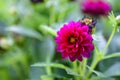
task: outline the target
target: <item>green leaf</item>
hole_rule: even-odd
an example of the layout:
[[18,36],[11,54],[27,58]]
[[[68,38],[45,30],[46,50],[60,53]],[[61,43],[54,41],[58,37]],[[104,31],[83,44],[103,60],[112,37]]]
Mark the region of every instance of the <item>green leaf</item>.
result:
[[[4,69],[1,69],[0,67],[0,75],[1,77],[2,75],[1,80],[18,80],[19,79],[24,80],[26,75],[28,75],[29,70],[28,72],[29,66],[30,65],[28,61],[28,57],[25,52],[22,52],[22,51],[15,48],[17,50],[14,50],[6,53],[9,53],[5,55],[0,61],[0,62],[4,63],[2,64],[4,67]],[[1,71],[4,70],[4,72]],[[9,79],[6,78],[10,77],[9,78]],[[0,66],[1,68],[1,64]],[[5,76],[2,76],[3,75]]]
[[42,38],[42,36],[36,31],[32,29],[23,27],[21,26],[10,26],[12,27],[8,27],[7,26],[6,31],[14,32],[18,34],[19,34],[30,37],[35,38],[41,40]]
[[105,75],[109,77],[110,76],[119,76],[120,78],[120,62],[118,63],[116,63],[110,67],[107,71],[104,72]]
[[58,79],[62,80],[60,79],[65,80],[70,80],[70,78],[65,77],[57,75],[58,74],[53,74],[51,75],[42,75],[41,78],[43,80],[47,80],[48,79],[49,80],[50,76],[51,77],[55,78]]
[[[37,42],[38,47],[37,52],[36,50],[39,60],[42,61],[46,61],[50,62],[53,58],[55,49],[54,38],[49,36],[48,38],[48,36],[46,37],[41,41],[38,43]],[[39,54],[38,55],[38,53],[39,53]],[[47,55],[47,56],[46,57],[46,55]]]
[[52,36],[57,36],[57,34],[55,30],[50,27],[49,27],[45,25],[41,25],[40,24],[39,29],[42,33],[46,35],[47,34],[54,35]]
[[96,71],[92,69],[90,69],[92,68],[87,65],[87,68],[98,76],[102,77],[106,77],[103,73]]
[[31,67],[30,70],[30,80],[44,80],[40,77],[43,75],[46,75],[46,70],[43,68],[35,67]]
[[116,80],[114,78],[106,77],[102,78],[104,77],[97,76],[93,76],[89,79],[92,80]]
[[67,74],[75,76],[81,76],[79,74],[70,69],[66,69]]
[[46,67],[50,66],[51,67],[64,69],[70,69],[62,64],[56,63],[46,63],[42,62],[44,63],[36,63],[30,66],[33,67]]
[[42,75],[41,78],[43,80],[50,80],[50,77],[52,76],[46,75]]
[[3,80],[7,80],[11,79],[12,80],[10,76],[9,75],[8,71],[6,70],[6,66],[3,67],[4,63],[2,66],[0,64],[0,79]]
[[37,63],[30,66],[35,67],[48,67],[49,66],[50,67],[63,69],[68,73],[66,74],[77,76],[78,76],[80,75],[69,68],[63,65],[64,64],[54,63]]

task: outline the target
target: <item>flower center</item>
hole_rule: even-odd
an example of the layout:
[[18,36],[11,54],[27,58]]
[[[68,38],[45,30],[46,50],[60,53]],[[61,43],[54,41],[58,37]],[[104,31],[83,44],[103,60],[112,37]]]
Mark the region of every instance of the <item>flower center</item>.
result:
[[70,37],[70,43],[75,43],[76,41],[74,37]]

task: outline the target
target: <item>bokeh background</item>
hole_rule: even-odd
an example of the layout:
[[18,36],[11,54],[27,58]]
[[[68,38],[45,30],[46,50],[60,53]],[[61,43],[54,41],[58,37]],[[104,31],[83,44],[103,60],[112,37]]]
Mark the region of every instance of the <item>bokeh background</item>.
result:
[[[45,75],[46,73],[44,68],[37,68],[29,66],[31,65],[38,62],[55,62],[64,64],[68,66],[72,66],[71,65],[69,60],[63,60],[61,57],[60,53],[56,53],[56,45],[54,39],[56,34],[52,31],[57,31],[63,24],[68,22],[69,21],[73,20],[77,21],[81,19],[84,15],[82,13],[80,7],[81,9],[80,2],[83,0],[0,0],[0,80],[48,80],[43,77],[41,77],[45,79],[40,79],[41,75]],[[113,28],[109,23],[109,19],[103,17],[98,20],[96,27],[96,31],[95,35],[98,37],[96,39],[98,47],[102,50]],[[113,58],[101,61],[97,66],[96,70],[97,70],[109,76],[114,76],[118,78],[115,80],[120,80],[120,59],[119,57],[117,58]],[[114,37],[106,53],[107,54],[111,54],[114,52],[120,52],[120,34],[119,29],[118,27],[118,31]],[[112,9],[115,15],[120,15],[120,0],[108,0],[112,6]],[[54,74],[58,74],[58,77],[54,80],[59,80],[57,78],[61,78],[61,76],[66,76],[69,78],[73,76],[68,76],[64,70],[56,69],[54,69]],[[65,78],[64,78],[64,80],[70,80]],[[89,59],[90,60],[93,58]]]

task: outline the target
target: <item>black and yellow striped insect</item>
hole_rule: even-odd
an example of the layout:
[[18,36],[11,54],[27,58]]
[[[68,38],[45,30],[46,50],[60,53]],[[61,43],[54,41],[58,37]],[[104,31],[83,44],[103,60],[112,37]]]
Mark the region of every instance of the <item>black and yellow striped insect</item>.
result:
[[92,18],[84,16],[85,17],[81,19],[80,22],[88,26],[89,27],[89,31],[87,31],[91,34],[93,34],[95,32],[95,28],[97,21],[95,18]]

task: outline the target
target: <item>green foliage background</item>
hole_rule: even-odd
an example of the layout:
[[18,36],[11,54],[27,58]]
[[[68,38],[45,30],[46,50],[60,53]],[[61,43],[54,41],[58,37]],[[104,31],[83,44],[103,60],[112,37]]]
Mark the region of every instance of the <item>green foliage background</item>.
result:
[[[53,32],[58,30],[63,24],[69,21],[73,20],[77,21],[83,17],[83,15],[80,11],[80,1],[76,2],[71,0],[44,0],[44,2],[38,3],[37,4],[33,3],[29,0],[0,0],[0,80],[51,80],[47,78],[49,78],[54,77],[54,80],[72,80],[73,76],[77,76],[78,78],[77,74],[67,68],[71,67],[71,63],[69,60],[65,60],[61,59],[61,54],[56,52],[55,43],[54,39],[56,34]],[[99,76],[100,77],[98,77],[94,75],[91,79],[92,80],[113,80],[116,78],[120,80],[120,68],[119,70],[120,63],[120,59],[118,58],[109,58],[111,59],[104,60],[102,61],[98,64],[96,69],[104,74],[107,74],[108,77],[115,77],[113,78],[106,78],[104,79]],[[98,20],[97,26],[96,35],[98,35],[100,39],[100,44],[97,44],[101,50],[106,43],[106,42],[111,32],[112,28],[110,24],[108,22],[109,20],[105,18]],[[118,32],[115,36],[107,52],[106,53],[120,52],[120,42],[119,44],[120,36],[120,32]],[[113,13],[114,11],[115,15],[120,15],[119,0],[107,0],[112,4],[113,8]],[[52,72],[48,70],[50,65],[51,66],[54,73],[51,75],[47,75]],[[37,62],[41,62],[41,66],[40,64],[38,65],[43,67],[35,67],[34,63],[39,63]],[[49,62],[61,63],[63,63],[61,64],[44,64],[47,63],[51,63]],[[67,65],[67,67],[65,67],[62,64]],[[92,58],[91,58],[89,63],[91,63]],[[48,68],[47,72],[46,68]]]

